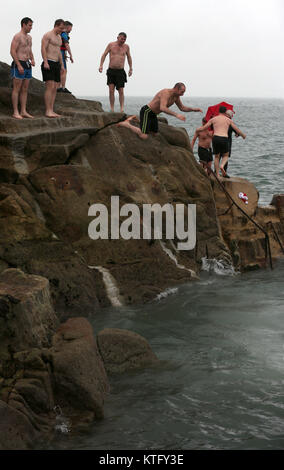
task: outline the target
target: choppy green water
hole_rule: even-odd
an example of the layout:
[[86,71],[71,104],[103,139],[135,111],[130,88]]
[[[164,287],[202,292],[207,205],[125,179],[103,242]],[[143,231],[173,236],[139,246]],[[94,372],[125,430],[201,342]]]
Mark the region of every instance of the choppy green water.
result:
[[[151,304],[129,308],[113,308],[101,312],[93,322],[95,333],[106,327],[124,328],[137,332],[145,337],[158,357],[164,361],[160,368],[111,378],[111,392],[105,406],[105,420],[95,424],[87,434],[75,434],[63,426],[49,447],[57,449],[284,449],[284,260],[278,262],[273,271],[269,269],[240,275],[222,275],[222,271],[203,272],[200,281],[181,286],[171,294]],[[233,139],[233,151],[229,169],[230,174],[247,178],[255,183],[260,193],[260,203],[269,204],[274,193],[284,192],[284,155],[283,120],[284,102],[273,100],[226,100],[236,105],[235,123],[248,134],[247,140]],[[200,125],[201,114],[190,113],[185,124],[169,117],[171,124],[185,126],[191,138],[195,128]],[[126,98],[126,113],[137,114],[141,105],[146,103],[148,98]],[[184,99],[185,104],[200,107],[205,111],[209,105],[214,104],[224,99]],[[100,99],[107,110],[107,99]]]
[[111,378],[111,392],[106,403],[104,421],[95,424],[88,434],[79,435],[59,433],[51,448],[59,449],[268,449],[284,449],[284,291],[283,287],[284,271],[284,261],[280,261],[273,271],[266,270],[234,276],[224,276],[209,272],[203,272],[200,281],[181,286],[177,291],[156,302],[134,308],[113,308],[100,313],[94,322],[95,331],[110,327],[130,329],[146,337],[158,357],[164,361],[160,368]]

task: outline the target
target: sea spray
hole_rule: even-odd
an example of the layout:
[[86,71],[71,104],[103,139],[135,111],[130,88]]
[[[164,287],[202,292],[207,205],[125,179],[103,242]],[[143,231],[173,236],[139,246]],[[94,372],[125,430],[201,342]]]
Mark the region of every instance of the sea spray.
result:
[[176,294],[178,292],[178,288],[168,288],[164,291],[163,291],[156,296],[155,300],[158,301],[167,297],[170,295]]
[[234,266],[230,263],[224,260],[210,259],[203,257],[202,260],[202,271],[206,271],[212,273],[212,272],[218,275],[225,276],[233,276],[239,274],[237,273],[239,272],[235,271]]
[[59,405],[56,405],[53,409],[56,414],[55,420],[55,424],[54,429],[59,432],[65,434],[69,433],[71,430],[71,421],[63,415],[62,411]]

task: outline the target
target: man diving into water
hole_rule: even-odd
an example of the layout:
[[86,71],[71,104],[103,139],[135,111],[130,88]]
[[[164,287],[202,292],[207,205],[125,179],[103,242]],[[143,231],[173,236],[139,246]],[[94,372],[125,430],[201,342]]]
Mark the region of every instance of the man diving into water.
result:
[[185,107],[182,103],[180,97],[184,95],[186,88],[184,84],[178,81],[173,88],[160,90],[149,103],[141,108],[140,113],[140,129],[131,124],[131,121],[137,119],[136,116],[132,115],[124,121],[118,124],[118,126],[127,127],[141,138],[146,139],[149,133],[153,133],[155,136],[158,132],[158,122],[157,115],[162,112],[175,117],[183,122],[187,118],[182,114],[177,113],[168,109],[175,103],[179,109],[184,112],[203,112],[200,108]]

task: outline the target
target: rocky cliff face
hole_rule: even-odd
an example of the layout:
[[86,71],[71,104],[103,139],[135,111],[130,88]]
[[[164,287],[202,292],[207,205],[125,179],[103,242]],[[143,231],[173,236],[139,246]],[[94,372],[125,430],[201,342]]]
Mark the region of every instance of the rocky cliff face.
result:
[[[9,67],[2,63],[0,74],[3,86],[0,90],[1,117],[0,140],[0,206],[1,222],[0,267],[17,267],[28,273],[41,275],[49,280],[55,308],[62,318],[80,314],[93,314],[100,305],[107,305],[112,301],[107,292],[106,276],[102,276],[102,268],[109,273],[118,290],[121,303],[144,302],[150,300],[167,287],[191,280],[200,269],[201,259],[209,252],[211,257],[231,261],[230,253],[223,241],[218,222],[211,183],[193,157],[187,133],[182,129],[169,126],[164,122],[160,123],[161,132],[157,138],[150,137],[145,143],[127,129],[115,125],[125,117],[117,113],[104,113],[99,103],[76,99],[69,95],[59,94],[56,101],[56,111],[62,114],[61,119],[49,119],[44,117],[43,96],[43,84],[33,79],[29,95],[29,110],[35,115],[35,119],[16,120],[11,117],[10,92],[8,75]],[[88,235],[88,227],[92,219],[88,215],[89,207],[95,203],[103,203],[110,210],[111,196],[119,196],[120,204],[133,203],[140,207],[144,204],[197,204],[197,243],[195,249],[190,251],[175,251],[174,246],[165,240],[162,244],[159,240],[91,240]]]
[[[159,136],[143,141],[128,129],[115,125],[126,117],[118,113],[105,113],[98,103],[62,94],[57,96],[55,110],[63,116],[57,119],[44,118],[43,83],[33,79],[30,88],[28,109],[36,118],[19,120],[11,118],[11,86],[8,65],[0,63],[0,368],[0,448],[7,449],[31,448],[42,434],[48,435],[65,416],[82,425],[103,416],[103,402],[109,389],[107,374],[159,363],[143,338],[130,332],[111,330],[100,332],[96,338],[86,317],[93,317],[102,306],[151,301],[165,288],[197,279],[203,257],[221,260],[243,269],[265,264],[265,235],[232,204],[231,197],[241,204],[237,193],[246,192],[249,197],[248,213],[268,232],[273,257],[280,256],[284,239],[283,195],[275,196],[271,206],[261,208],[257,206],[258,196],[254,186],[244,180],[234,179],[224,182],[227,195],[213,178],[208,178],[193,156],[186,131],[169,125],[161,119]],[[196,204],[197,240],[193,250],[176,251],[177,238],[170,242],[163,232],[163,240],[90,239],[88,232],[90,222],[89,209],[95,203],[104,204],[111,213],[111,196],[119,196],[120,205],[134,203],[139,209],[145,204]]]

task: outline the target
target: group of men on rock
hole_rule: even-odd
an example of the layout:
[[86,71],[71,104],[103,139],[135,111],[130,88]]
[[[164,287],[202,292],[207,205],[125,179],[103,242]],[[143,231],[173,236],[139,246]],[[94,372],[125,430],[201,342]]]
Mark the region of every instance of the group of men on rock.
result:
[[[53,111],[57,92],[71,93],[65,88],[67,69],[66,63],[68,51],[72,64],[73,59],[69,43],[69,35],[73,26],[71,22],[57,19],[52,30],[43,35],[41,46],[41,52],[43,61],[41,65],[42,76],[45,83],[44,99],[45,103],[45,115],[49,118],[57,118],[61,116]],[[208,121],[203,118],[203,126],[196,129],[191,148],[198,137],[198,152],[201,165],[210,173],[212,160],[211,141],[213,146],[215,172],[218,179],[220,169],[223,177],[227,177],[226,168],[230,154],[231,132],[235,131],[236,136],[247,137],[232,121],[232,114],[224,107],[220,107],[219,114]],[[32,40],[30,32],[34,23],[30,18],[26,17],[21,20],[21,31],[14,36],[11,45],[11,53],[13,60],[11,67],[11,76],[13,80],[12,102],[13,108],[13,117],[17,119],[34,118],[26,110],[29,81],[32,76],[32,68],[35,64],[32,48]],[[126,127],[143,139],[147,139],[149,134],[157,135],[158,131],[158,115],[163,112],[182,121],[186,120],[185,116],[169,109],[175,103],[181,112],[203,112],[200,108],[184,106],[180,99],[186,91],[185,83],[177,82],[174,87],[160,90],[149,103],[144,105],[140,111],[139,128],[135,124],[137,118],[133,115],[118,124],[118,126]],[[110,110],[114,112],[115,94],[116,88],[119,95],[120,111],[124,113],[124,88],[127,78],[124,66],[126,57],[129,65],[129,78],[133,73],[130,49],[126,42],[127,34],[122,32],[118,34],[117,40],[108,44],[101,58],[99,72],[102,72],[105,59],[109,54],[109,66],[107,70],[107,83],[109,91]],[[219,162],[222,157],[222,162],[219,167]]]

